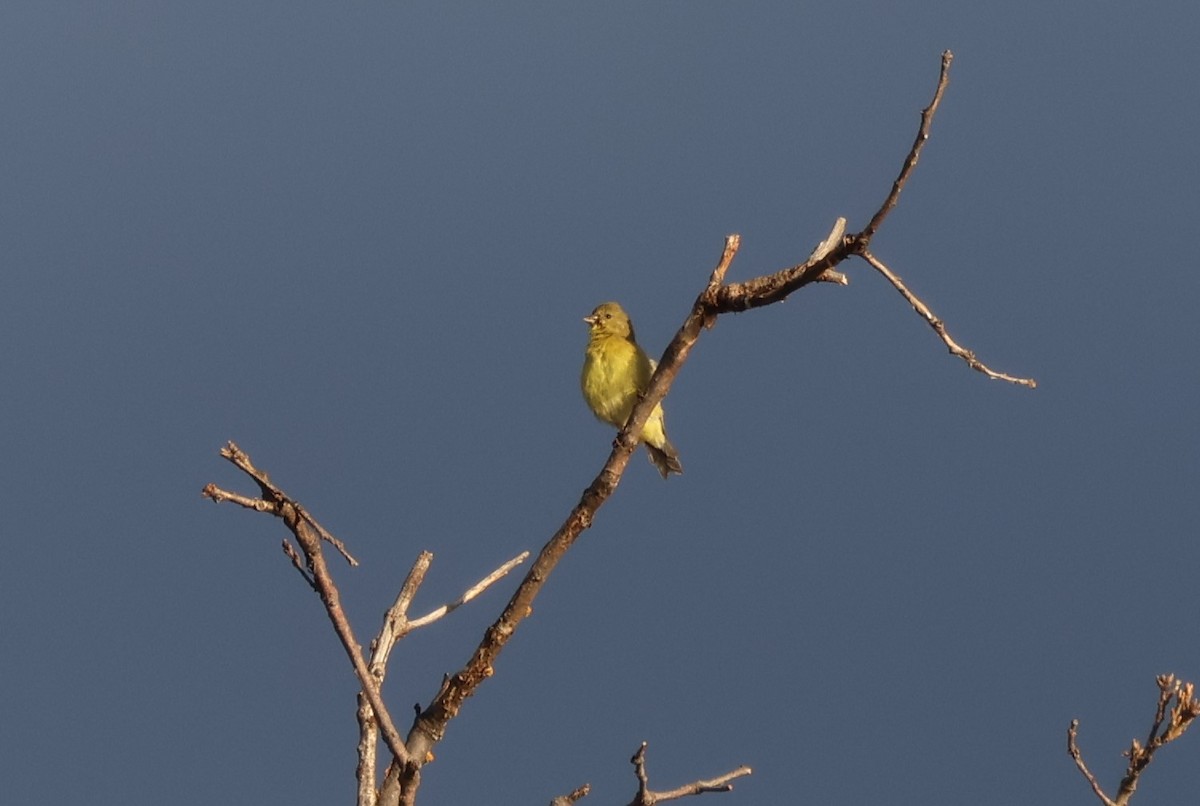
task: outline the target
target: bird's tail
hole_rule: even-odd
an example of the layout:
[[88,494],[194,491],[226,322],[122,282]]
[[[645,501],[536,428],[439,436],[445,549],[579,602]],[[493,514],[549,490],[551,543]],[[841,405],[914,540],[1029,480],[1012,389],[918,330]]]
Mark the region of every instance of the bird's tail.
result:
[[683,470],[677,451],[669,441],[664,440],[662,447],[656,447],[648,443],[643,443],[650,460],[665,480],[671,473],[682,474]]

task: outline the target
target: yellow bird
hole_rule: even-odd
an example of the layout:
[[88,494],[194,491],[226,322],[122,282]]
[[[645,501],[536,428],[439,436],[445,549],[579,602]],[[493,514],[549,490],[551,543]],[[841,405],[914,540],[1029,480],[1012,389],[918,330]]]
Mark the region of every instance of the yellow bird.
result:
[[[640,396],[645,391],[656,365],[637,343],[630,319],[624,310],[615,301],[598,305],[584,320],[589,326],[590,336],[581,375],[581,386],[584,399],[597,418],[619,429],[623,428]],[[656,406],[644,426],[640,438],[648,453],[651,462],[665,479],[672,473],[683,473],[678,454],[667,438],[662,404]]]

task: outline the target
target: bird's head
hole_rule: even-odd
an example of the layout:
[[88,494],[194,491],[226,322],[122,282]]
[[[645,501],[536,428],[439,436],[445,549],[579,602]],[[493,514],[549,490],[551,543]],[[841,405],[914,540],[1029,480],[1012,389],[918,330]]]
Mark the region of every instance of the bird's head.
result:
[[628,316],[617,302],[606,302],[596,307],[590,315],[582,320],[588,323],[590,333],[593,338],[607,336],[612,336],[634,340],[633,328]]

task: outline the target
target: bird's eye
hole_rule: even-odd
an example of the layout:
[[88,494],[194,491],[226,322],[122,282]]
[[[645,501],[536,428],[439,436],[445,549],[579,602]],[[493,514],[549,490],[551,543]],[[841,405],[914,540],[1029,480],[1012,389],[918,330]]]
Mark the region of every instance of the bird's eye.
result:
[[612,318],[612,314],[610,313],[606,313],[605,315],[605,319],[610,319]]

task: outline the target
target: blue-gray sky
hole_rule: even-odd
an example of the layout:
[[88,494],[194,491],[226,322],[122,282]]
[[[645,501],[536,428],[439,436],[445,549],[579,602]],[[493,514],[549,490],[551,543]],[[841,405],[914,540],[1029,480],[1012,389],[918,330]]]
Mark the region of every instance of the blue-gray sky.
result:
[[[626,802],[635,788],[628,757],[647,739],[652,785],[664,788],[749,763],[756,773],[710,803],[1093,803],[1063,748],[1067,722],[1080,717],[1083,751],[1108,787],[1118,780],[1128,740],[1148,730],[1158,672],[1200,680],[1196,609],[1200,281],[1195,254],[1200,9],[1192,3],[684,3],[524,4],[9,2],[0,7],[0,350],[5,558],[0,567],[0,774],[7,802],[177,803],[351,803],[353,795],[355,681],[318,605],[279,551],[280,523],[199,497],[205,482],[252,489],[216,452],[232,438],[356,552],[364,566],[336,571],[360,638],[368,640],[419,550],[437,555],[415,611],[437,606],[511,555],[542,546],[607,456],[612,434],[589,415],[577,391],[587,311],[608,298],[624,303],[649,351],[660,352],[703,285],[730,231],[744,238],[731,280],[800,262],[840,214],[860,228],[888,190],[934,86],[941,50],[956,52],[950,88],[916,175],[873,246],[967,345],[998,369],[1037,377],[1036,392],[988,381],[951,357],[909,307],[864,264],[848,264],[850,287],[808,287],[781,306],[723,320],[702,339],[667,400],[668,426],[687,473],[664,484],[641,455],[450,732],[425,776],[422,803],[540,804],[588,780],[596,803]],[[515,583],[513,579],[396,650],[386,693],[402,723],[468,655]],[[1188,736],[1154,763],[1136,798],[1143,804],[1193,801],[1200,736]]]

